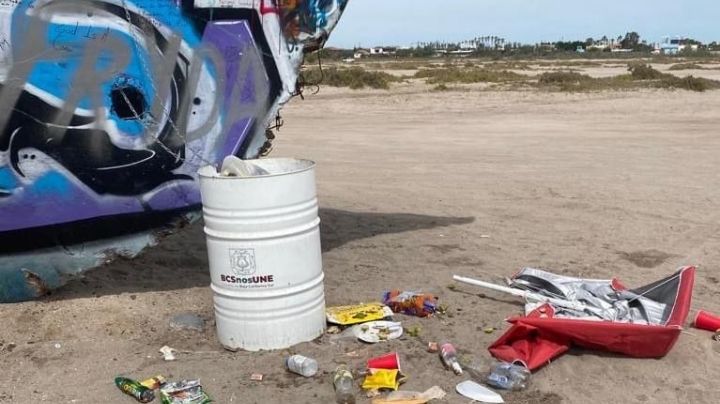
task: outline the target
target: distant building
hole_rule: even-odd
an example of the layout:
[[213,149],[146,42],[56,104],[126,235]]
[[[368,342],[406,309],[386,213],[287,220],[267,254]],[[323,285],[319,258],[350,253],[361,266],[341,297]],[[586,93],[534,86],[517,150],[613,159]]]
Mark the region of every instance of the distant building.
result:
[[455,50],[447,52],[445,53],[456,56],[465,57],[469,56],[474,53],[475,49],[457,49],[459,50]]
[[666,37],[663,42],[660,46],[660,50],[663,54],[670,55],[676,55],[684,51],[691,51],[695,52],[699,49],[699,45],[693,41],[687,38],[672,38]]
[[605,37],[595,41],[591,44],[586,46],[586,51],[597,50],[604,51],[616,49],[621,48],[621,44],[613,39],[612,40]]
[[370,55],[370,50],[366,49],[356,49],[354,52],[354,56],[353,54],[354,59],[360,59],[364,57],[366,57]]
[[474,50],[478,47],[477,44],[473,41],[464,41],[459,43],[459,48],[462,50],[469,50],[473,51]]
[[556,49],[555,43],[549,42],[541,42],[540,44],[536,45],[537,48],[544,51],[555,51]]
[[369,49],[370,55],[392,55],[396,54],[397,48],[395,47],[373,47]]

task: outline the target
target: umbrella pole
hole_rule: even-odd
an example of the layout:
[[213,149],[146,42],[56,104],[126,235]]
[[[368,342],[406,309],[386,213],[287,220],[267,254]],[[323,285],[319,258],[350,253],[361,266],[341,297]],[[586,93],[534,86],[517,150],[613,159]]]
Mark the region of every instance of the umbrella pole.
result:
[[553,298],[529,291],[521,290],[478,280],[471,278],[455,275],[452,277],[455,281],[481,287],[523,298],[527,301],[543,302],[560,307],[581,312],[590,311],[594,312],[590,307],[578,302],[574,302],[562,299]]

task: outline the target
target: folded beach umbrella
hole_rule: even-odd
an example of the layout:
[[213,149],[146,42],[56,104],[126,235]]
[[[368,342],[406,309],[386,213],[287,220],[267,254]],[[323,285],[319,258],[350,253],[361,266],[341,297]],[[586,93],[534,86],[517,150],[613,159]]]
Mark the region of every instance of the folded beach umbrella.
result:
[[617,353],[639,358],[657,358],[665,356],[677,341],[690,308],[695,271],[695,267],[687,266],[668,277],[636,289],[628,289],[616,280],[588,280],[563,276],[531,268],[524,269],[512,278],[511,287],[524,289],[551,298],[553,302],[568,301],[567,305],[548,303],[528,303],[525,316],[511,318],[512,327],[488,348],[492,355],[503,361],[524,363],[531,371],[537,369],[566,352],[571,346]]

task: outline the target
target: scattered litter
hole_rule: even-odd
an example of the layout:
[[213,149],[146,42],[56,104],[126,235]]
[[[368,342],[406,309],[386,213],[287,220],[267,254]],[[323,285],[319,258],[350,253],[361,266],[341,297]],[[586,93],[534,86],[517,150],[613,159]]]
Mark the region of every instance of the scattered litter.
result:
[[138,401],[142,403],[149,403],[155,399],[155,395],[153,391],[134,380],[128,378],[122,377],[116,377],[114,382],[117,387],[124,393],[134,398]]
[[381,341],[393,340],[399,338],[403,333],[403,329],[401,323],[397,322],[381,321],[374,321],[356,325],[352,327],[353,333],[357,338],[365,342],[372,343],[377,343]]
[[328,322],[339,325],[352,325],[372,321],[385,319],[387,317],[392,317],[393,313],[391,309],[385,305],[380,303],[369,303],[356,305],[331,307],[326,309],[326,314]]
[[306,357],[301,355],[291,355],[286,360],[286,366],[288,370],[296,374],[301,375],[305,377],[311,377],[317,374],[319,367],[317,361],[311,358]]
[[407,329],[406,332],[409,336],[415,337],[419,337],[421,333],[422,329],[421,327],[416,325],[417,326],[413,326]]
[[487,334],[492,334],[492,333],[497,330],[493,327],[485,327],[484,329],[483,327],[483,332]]
[[162,353],[165,361],[172,361],[176,360],[175,354],[173,353],[178,351],[168,346],[164,346],[160,348],[159,352]]
[[268,175],[268,171],[247,160],[243,160],[235,156],[226,156],[223,162],[221,171],[221,175],[227,177],[250,177]]
[[59,349],[63,346],[59,343],[55,343],[54,346],[56,349]]
[[491,390],[473,381],[466,381],[456,385],[456,391],[463,396],[473,400],[488,403],[504,403],[503,397]]
[[439,349],[438,343],[436,342],[428,342],[427,349],[428,352],[433,353],[437,353]]
[[157,375],[157,376],[144,380],[140,382],[141,385],[152,390],[156,390],[166,383],[166,379],[161,375]]
[[440,357],[443,363],[447,368],[453,370],[454,374],[460,375],[463,373],[462,369],[458,361],[455,347],[451,344],[446,342],[439,346],[439,351]]
[[383,294],[383,303],[389,306],[393,312],[422,317],[428,317],[435,313],[438,302],[438,298],[432,295],[409,291],[391,290]]
[[394,370],[392,369],[400,370],[400,360],[399,355],[396,351],[391,353],[370,359],[367,362],[367,369],[385,369]]
[[446,392],[438,386],[434,386],[424,392],[402,391],[395,391],[390,393],[386,398],[376,399],[372,401],[372,404],[424,404],[432,400],[441,400],[446,396]]
[[400,383],[398,379],[398,375],[399,371],[396,369],[370,369],[363,382],[362,388],[366,390],[397,390]]
[[697,314],[695,319],[694,324],[696,328],[713,332],[717,332],[720,331],[720,317],[712,314],[706,311],[700,310]]
[[390,400],[386,398],[376,398],[371,401],[371,404],[422,404],[427,403],[428,400],[416,399],[402,399]]
[[720,331],[716,332],[715,332],[713,336],[713,340],[720,342]]
[[341,365],[336,370],[333,380],[333,384],[335,391],[337,404],[355,404],[355,398],[353,389],[354,383],[353,375],[345,365]]
[[331,326],[327,328],[326,333],[331,335],[338,334],[343,330],[340,327],[336,326]]
[[481,236],[478,238],[484,239],[488,239],[492,237],[489,235],[480,235]]
[[160,388],[162,404],[207,404],[212,402],[209,396],[204,392],[199,380],[185,380],[178,382],[173,382],[167,383]]
[[264,375],[259,373],[253,373],[250,378],[251,381],[259,381],[257,382],[263,381],[264,377]]
[[360,354],[355,351],[351,351],[346,353],[345,356],[353,358],[356,358],[360,356]]
[[491,386],[499,389],[516,391],[523,390],[528,386],[531,376],[531,372],[525,367],[520,365],[503,362],[499,362],[492,366],[491,371],[487,378],[487,383]]
[[201,332],[205,329],[205,320],[199,316],[195,314],[191,313],[182,313],[175,316],[171,318],[170,323],[170,327],[174,329],[181,330],[189,330]]

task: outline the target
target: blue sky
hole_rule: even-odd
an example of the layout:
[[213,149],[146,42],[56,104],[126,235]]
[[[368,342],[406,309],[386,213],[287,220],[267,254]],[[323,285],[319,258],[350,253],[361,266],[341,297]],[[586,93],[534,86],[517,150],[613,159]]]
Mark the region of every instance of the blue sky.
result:
[[418,41],[458,41],[478,36],[497,35],[512,41],[530,43],[545,41],[584,39],[588,37],[617,36],[632,30],[639,32],[642,38],[652,42],[659,42],[665,36],[688,36],[705,42],[720,41],[720,0],[610,0],[598,1],[576,0],[349,0],[346,12],[330,40],[329,45],[342,47],[382,45],[409,45]]

